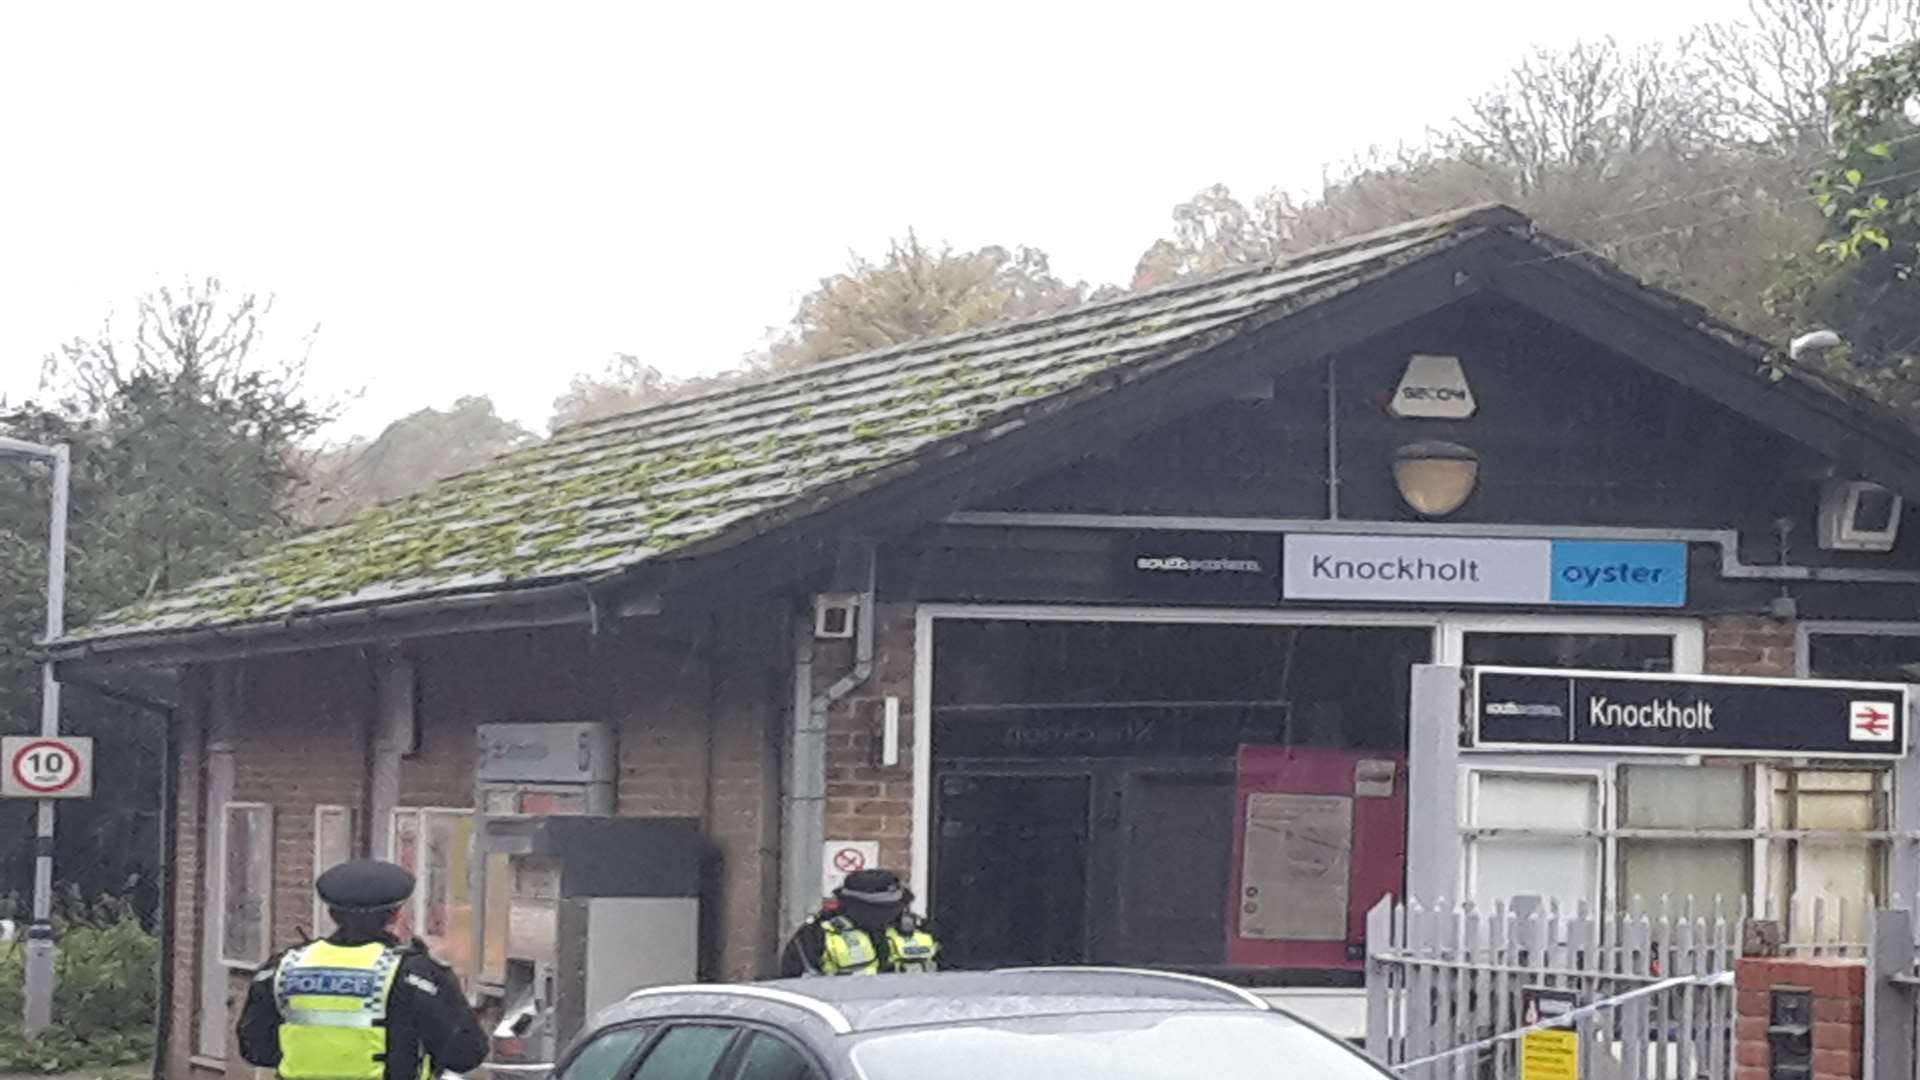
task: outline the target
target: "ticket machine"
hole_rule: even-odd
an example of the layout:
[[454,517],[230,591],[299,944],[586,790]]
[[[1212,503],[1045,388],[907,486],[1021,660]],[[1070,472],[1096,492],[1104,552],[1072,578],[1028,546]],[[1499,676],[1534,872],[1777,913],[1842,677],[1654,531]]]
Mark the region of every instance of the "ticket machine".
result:
[[1399,754],[1303,747],[1244,746],[1239,750],[1232,890],[1229,903],[1227,957],[1229,964],[1302,970],[1363,970],[1366,914],[1382,896],[1401,893],[1405,869],[1407,792],[1405,759]]
[[482,958],[472,988],[489,1013],[498,1012],[494,1057],[511,1063],[548,1063],[595,1010],[640,987],[696,978],[702,836],[696,819],[618,817],[614,815],[618,752],[613,726],[594,722],[490,723],[479,726],[474,851],[469,881],[476,908],[471,955]]
[[631,818],[571,815],[488,818],[481,821],[475,848],[489,872],[479,897],[486,975],[482,992],[498,1001],[513,1052],[496,1055],[550,1063],[590,1015],[641,987],[694,981],[697,977],[702,836],[697,818]]

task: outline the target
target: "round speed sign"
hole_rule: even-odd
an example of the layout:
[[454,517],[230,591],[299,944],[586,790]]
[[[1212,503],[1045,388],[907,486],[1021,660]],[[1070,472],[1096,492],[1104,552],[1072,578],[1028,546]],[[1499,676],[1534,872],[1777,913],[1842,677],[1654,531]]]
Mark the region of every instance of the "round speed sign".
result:
[[33,793],[50,795],[62,792],[76,784],[83,774],[83,763],[78,752],[70,745],[61,741],[42,739],[27,742],[13,751],[9,763],[11,778],[21,787]]

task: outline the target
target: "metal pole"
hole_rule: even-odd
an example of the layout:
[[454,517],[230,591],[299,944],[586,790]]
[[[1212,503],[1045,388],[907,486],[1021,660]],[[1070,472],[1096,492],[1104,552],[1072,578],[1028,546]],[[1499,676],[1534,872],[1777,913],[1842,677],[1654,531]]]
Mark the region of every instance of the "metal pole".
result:
[[[35,874],[33,900],[33,921],[28,930],[25,952],[25,992],[24,1025],[28,1032],[42,1031],[52,1023],[56,947],[51,919],[55,817],[55,800],[39,800],[35,845]],[[46,639],[52,642],[64,633],[64,602],[70,467],[70,450],[65,444],[43,449],[52,463],[51,527],[48,560]],[[49,657],[43,665],[41,735],[54,739],[60,732],[60,687],[53,658]]]

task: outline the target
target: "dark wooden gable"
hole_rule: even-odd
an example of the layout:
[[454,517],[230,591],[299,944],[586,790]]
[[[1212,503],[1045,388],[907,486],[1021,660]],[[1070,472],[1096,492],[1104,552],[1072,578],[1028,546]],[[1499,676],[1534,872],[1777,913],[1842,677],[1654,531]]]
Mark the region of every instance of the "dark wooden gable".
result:
[[[1481,292],[1338,353],[1333,358],[1342,516],[1357,521],[1417,521],[1396,495],[1389,467],[1396,446],[1423,439],[1442,439],[1473,447],[1483,464],[1475,497],[1448,522],[1608,527],[1740,529],[1748,557],[1772,562],[1777,556],[1778,522],[1787,521],[1792,562],[1827,561],[1886,567],[1920,565],[1920,522],[1910,521],[1895,555],[1820,558],[1813,542],[1813,513],[1822,476],[1851,473],[1799,442],[1495,292]],[[1255,384],[1128,443],[976,504],[975,509],[1084,514],[1132,514],[1319,519],[1328,515],[1328,363],[1301,364],[1275,357],[1271,395]],[[1411,353],[1459,355],[1479,406],[1474,417],[1460,422],[1395,419],[1385,407]]]

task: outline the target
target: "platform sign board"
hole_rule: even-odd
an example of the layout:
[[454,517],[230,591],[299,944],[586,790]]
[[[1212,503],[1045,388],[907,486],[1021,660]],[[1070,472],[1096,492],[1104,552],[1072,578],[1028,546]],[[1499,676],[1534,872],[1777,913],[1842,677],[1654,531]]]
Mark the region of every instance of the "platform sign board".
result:
[[6,736],[0,739],[0,757],[5,763],[4,773],[0,775],[0,797],[41,799],[90,797],[93,789],[93,740],[87,737]]
[[1632,674],[1541,669],[1483,667],[1470,669],[1475,749],[1890,759],[1904,758],[1908,744],[1909,688],[1904,685],[1816,680]]

